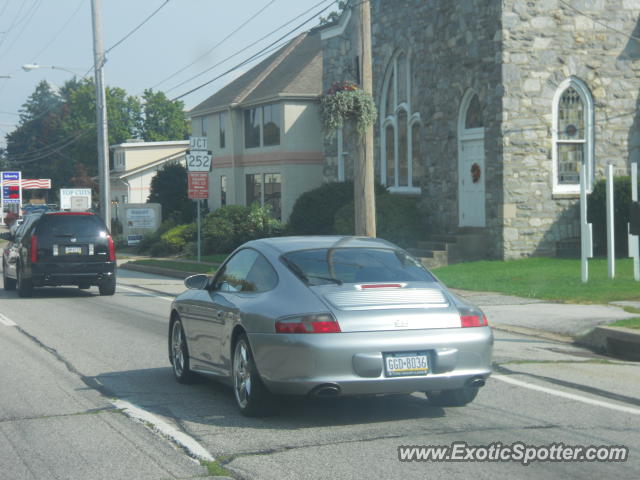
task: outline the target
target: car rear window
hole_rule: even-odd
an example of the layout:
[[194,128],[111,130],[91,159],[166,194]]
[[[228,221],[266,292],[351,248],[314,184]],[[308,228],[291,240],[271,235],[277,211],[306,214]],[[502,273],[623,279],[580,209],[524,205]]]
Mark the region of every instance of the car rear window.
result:
[[55,215],[46,215],[38,227],[38,231],[41,235],[64,236],[106,236],[106,228],[102,221],[95,215]]
[[285,254],[282,258],[292,271],[310,284],[315,285],[337,283],[404,282],[416,281],[425,282],[432,282],[436,279],[416,260],[400,250],[368,248],[330,248],[296,251]]

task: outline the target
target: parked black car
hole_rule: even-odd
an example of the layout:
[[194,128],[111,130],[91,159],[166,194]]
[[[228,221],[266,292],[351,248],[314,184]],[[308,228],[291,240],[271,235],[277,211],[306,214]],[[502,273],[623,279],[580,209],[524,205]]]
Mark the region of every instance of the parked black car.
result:
[[45,212],[26,216],[24,221],[13,234],[3,234],[10,242],[3,251],[3,277],[5,290],[18,290],[20,297],[27,297],[32,294],[34,287],[68,285],[76,285],[83,290],[97,285],[101,295],[114,295],[116,286],[116,259],[114,242],[103,221],[96,214],[85,212]]

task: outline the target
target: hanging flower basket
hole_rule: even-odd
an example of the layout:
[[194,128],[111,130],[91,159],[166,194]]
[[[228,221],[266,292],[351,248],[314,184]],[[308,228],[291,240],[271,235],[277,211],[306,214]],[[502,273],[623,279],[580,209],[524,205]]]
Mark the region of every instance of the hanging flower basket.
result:
[[377,116],[375,104],[371,95],[365,92],[355,84],[350,82],[335,82],[321,99],[320,111],[324,129],[327,134],[332,135],[336,129],[342,127],[346,122],[352,121],[358,133],[364,133],[368,127],[374,124]]

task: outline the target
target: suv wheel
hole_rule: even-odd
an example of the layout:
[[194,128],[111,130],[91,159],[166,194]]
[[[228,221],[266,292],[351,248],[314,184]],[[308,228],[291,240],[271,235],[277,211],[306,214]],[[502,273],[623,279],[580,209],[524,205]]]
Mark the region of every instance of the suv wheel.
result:
[[106,279],[102,281],[99,285],[99,292],[101,296],[111,296],[115,294],[116,288],[116,280],[115,276]]
[[34,287],[31,279],[25,279],[23,276],[22,269],[18,267],[17,272],[17,287],[18,293],[20,297],[32,297]]
[[11,290],[15,290],[16,288],[16,280],[14,279],[8,278],[6,274],[6,267],[3,266],[3,284],[4,290],[10,291]]

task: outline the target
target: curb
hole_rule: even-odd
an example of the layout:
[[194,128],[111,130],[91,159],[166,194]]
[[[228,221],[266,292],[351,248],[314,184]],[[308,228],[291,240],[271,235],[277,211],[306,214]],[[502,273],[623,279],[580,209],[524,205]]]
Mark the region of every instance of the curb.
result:
[[598,351],[627,359],[640,361],[640,330],[631,329],[622,327],[599,326],[587,334],[577,339],[575,343],[590,347]]
[[203,273],[202,272],[182,271],[159,267],[143,265],[139,265],[129,262],[127,262],[119,266],[118,268],[123,269],[164,276],[174,278],[181,279],[185,279],[190,276]]
[[[578,336],[569,336],[542,330],[504,324],[499,325],[491,324],[492,329],[505,332],[535,337],[558,342],[580,345],[594,350],[598,352],[632,360],[640,361],[640,330],[618,327],[599,326],[586,334]],[[184,279],[192,275],[200,274],[202,272],[187,272],[158,267],[139,265],[129,262],[123,264],[118,268],[165,276],[173,278]]]

